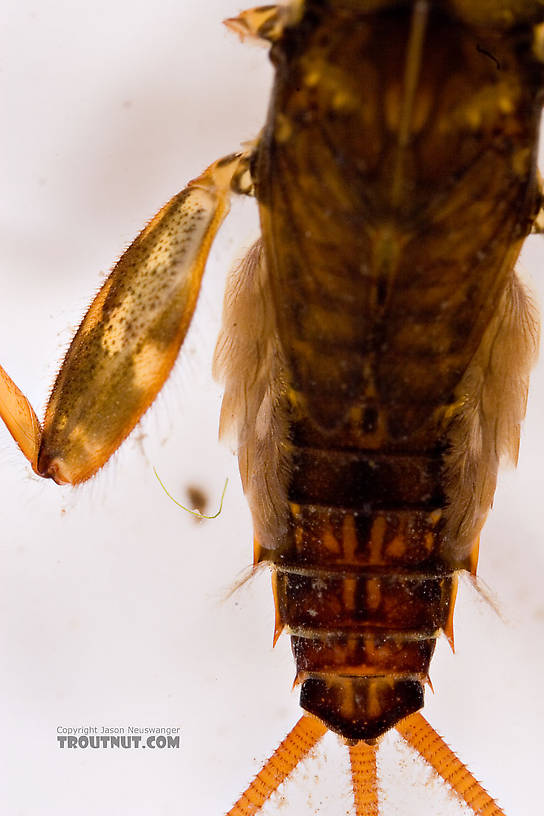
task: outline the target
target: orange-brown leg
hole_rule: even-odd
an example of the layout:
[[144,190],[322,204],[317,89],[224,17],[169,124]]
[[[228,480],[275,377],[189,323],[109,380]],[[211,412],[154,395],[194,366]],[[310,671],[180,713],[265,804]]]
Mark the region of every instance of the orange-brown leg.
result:
[[253,781],[226,816],[252,816],[258,812],[270,797],[324,735],[327,730],[323,724],[304,714],[276,750]]
[[3,419],[10,433],[36,473],[39,446],[41,438],[41,427],[34,411],[28,400],[0,365],[0,418]]
[[496,803],[429,724],[421,714],[416,713],[397,724],[396,729],[402,736],[433,768],[438,774],[478,816],[506,816]]
[[379,811],[376,762],[377,746],[370,746],[362,742],[349,748],[351,770],[356,816],[379,816]]

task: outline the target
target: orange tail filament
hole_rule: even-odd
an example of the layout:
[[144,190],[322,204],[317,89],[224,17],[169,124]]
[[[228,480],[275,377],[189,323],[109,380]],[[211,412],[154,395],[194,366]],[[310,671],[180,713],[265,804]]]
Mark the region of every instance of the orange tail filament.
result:
[[227,816],[252,816],[258,812],[264,804],[293,770],[301,762],[327,731],[326,727],[318,721],[304,714],[273,754],[253,781],[228,813]]
[[433,768],[438,774],[474,812],[478,816],[506,816],[496,803],[429,724],[421,714],[416,713],[397,724],[396,729],[401,735]]
[[377,747],[367,745],[363,741],[349,748],[351,770],[356,816],[379,816],[376,758]]

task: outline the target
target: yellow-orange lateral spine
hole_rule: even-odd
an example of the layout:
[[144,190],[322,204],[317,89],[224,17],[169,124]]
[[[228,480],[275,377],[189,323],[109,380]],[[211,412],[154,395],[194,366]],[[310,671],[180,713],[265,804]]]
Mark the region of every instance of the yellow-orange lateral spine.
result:
[[512,269],[539,205],[534,158],[541,104],[542,67],[534,55],[530,19],[513,29],[499,19],[482,25],[462,3],[372,4],[307,0],[301,19],[285,30],[270,52],[277,73],[268,119],[251,166],[263,225],[264,258],[283,368],[277,400],[285,418],[284,452],[285,504],[276,513],[275,541],[262,540],[257,559],[273,563],[278,624],[291,632],[303,707],[349,740],[372,740],[423,705],[423,690],[437,636],[451,626],[457,571],[474,567],[477,538],[494,492],[498,457],[513,450],[523,412],[524,388],[536,332],[531,306]]

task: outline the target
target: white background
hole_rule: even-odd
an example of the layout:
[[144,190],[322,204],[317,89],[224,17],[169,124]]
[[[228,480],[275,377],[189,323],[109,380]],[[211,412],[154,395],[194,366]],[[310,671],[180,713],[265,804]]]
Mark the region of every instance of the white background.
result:
[[[80,489],[61,488],[33,477],[6,433],[0,430],[0,812],[14,816],[223,814],[299,716],[288,638],[272,650],[273,608],[267,573],[226,600],[227,591],[251,560],[251,526],[237,478],[235,458],[215,440],[221,393],[209,375],[226,271],[255,238],[257,228],[253,202],[238,202],[213,251],[197,315],[182,360],[161,397],[134,436],[97,479]],[[0,158],[0,356],[4,366],[40,411],[70,335],[113,261],[160,206],[212,161],[256,135],[264,120],[271,72],[264,49],[240,44],[219,22],[240,9],[233,0],[162,0],[154,5],[140,0],[74,0],[70,3],[9,0],[2,5],[0,56],[1,153]],[[518,472],[504,474],[482,543],[480,575],[497,597],[504,621],[467,586],[461,590],[456,618],[456,655],[441,641],[431,670],[435,693],[427,692],[426,715],[512,816],[534,813],[541,794],[543,630],[543,378],[541,369],[535,373]],[[265,814],[340,816],[350,808],[344,753],[330,734],[286,789],[287,802],[273,799]],[[383,816],[463,813],[391,735],[382,745]],[[67,751],[56,746],[56,726],[181,725],[180,751]],[[213,513],[226,475],[231,479],[221,518],[200,525],[166,498],[152,473],[152,465],[184,503],[188,484],[206,490]],[[534,273],[536,290],[544,291],[544,241],[532,238],[524,255],[524,266]]]

